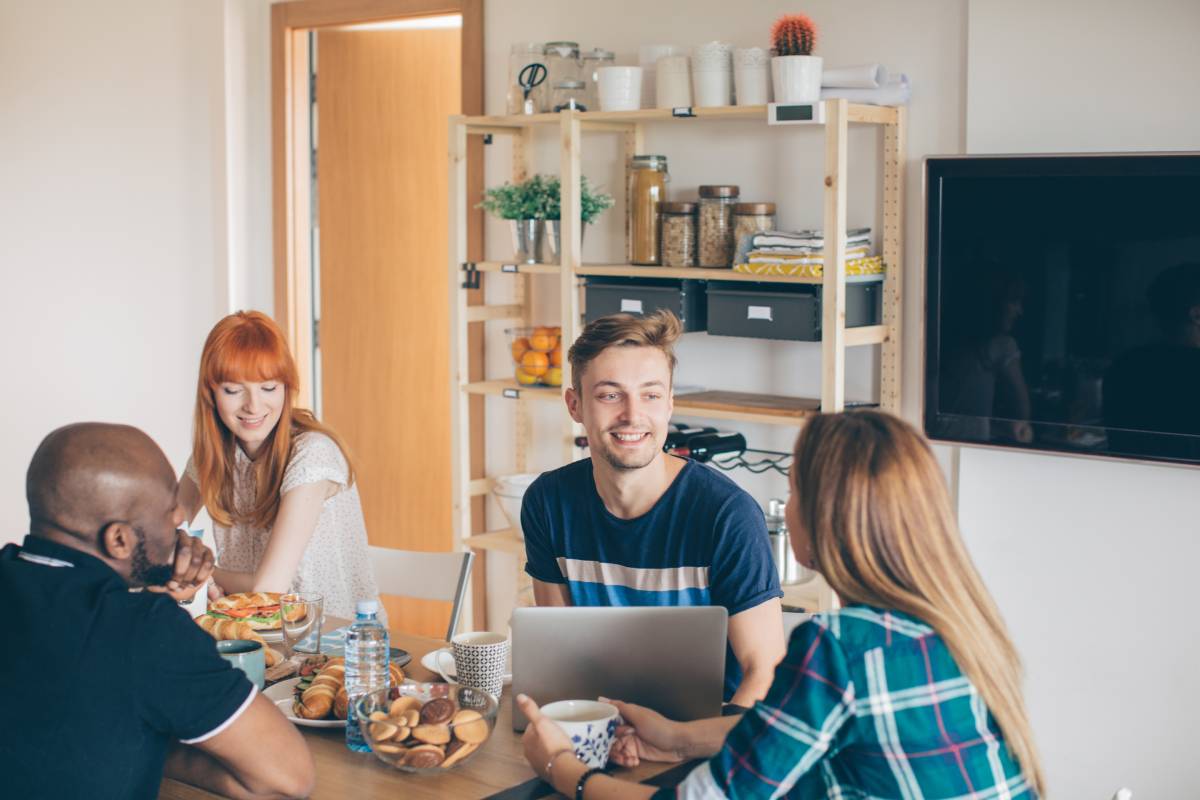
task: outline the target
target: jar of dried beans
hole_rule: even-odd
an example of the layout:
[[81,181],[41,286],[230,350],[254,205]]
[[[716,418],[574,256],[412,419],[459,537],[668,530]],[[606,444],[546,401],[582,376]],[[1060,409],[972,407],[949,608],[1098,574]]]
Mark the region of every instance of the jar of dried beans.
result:
[[699,187],[698,236],[698,267],[729,268],[732,264],[735,243],[733,232],[733,208],[739,198],[739,187],[735,185],[704,185]]
[[694,267],[696,263],[697,237],[697,204],[693,202],[667,202],[661,204],[661,243],[662,265],[669,267]]
[[742,247],[743,237],[760,232],[775,229],[776,208],[774,203],[763,202],[739,203],[734,205],[733,212],[734,243],[735,253]]

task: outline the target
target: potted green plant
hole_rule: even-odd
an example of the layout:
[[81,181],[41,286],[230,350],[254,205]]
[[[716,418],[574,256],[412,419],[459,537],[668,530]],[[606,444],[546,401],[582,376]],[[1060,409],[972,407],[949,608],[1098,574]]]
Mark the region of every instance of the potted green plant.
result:
[[499,218],[510,221],[513,245],[517,261],[525,263],[537,263],[542,261],[542,238],[548,194],[547,180],[538,174],[516,185],[508,182],[502,185],[485,190],[484,198],[479,207]]
[[[547,224],[547,238],[549,242],[552,258],[558,261],[561,250],[561,183],[559,178],[551,177],[546,180],[547,198],[545,213]],[[614,201],[612,196],[591,186],[586,176],[581,176],[581,192],[580,197],[582,230],[580,235],[581,243],[588,224],[592,223],[600,214],[613,206]]]
[[771,38],[773,47],[772,69],[775,103],[814,103],[819,102],[823,62],[821,57],[811,55],[817,36],[815,23],[807,16],[802,14],[783,15],[772,25]]

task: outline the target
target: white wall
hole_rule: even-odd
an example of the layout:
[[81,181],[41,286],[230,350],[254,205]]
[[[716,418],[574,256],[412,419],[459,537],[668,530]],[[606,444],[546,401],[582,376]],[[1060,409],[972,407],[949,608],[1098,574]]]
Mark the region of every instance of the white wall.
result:
[[[959,476],[959,518],[979,566],[1002,608],[1027,665],[1029,703],[1055,798],[1106,798],[1121,784],[1133,788],[1136,797],[1193,798],[1200,790],[1200,761],[1194,755],[1200,704],[1190,682],[1200,661],[1200,636],[1192,603],[1193,571],[1200,560],[1200,470],[968,448],[962,449]],[[967,149],[973,153],[1054,152],[1195,149],[1200,146],[1200,112],[1195,103],[1200,51],[1193,40],[1200,27],[1200,4],[1187,0],[1156,0],[1132,6],[1112,0],[971,0],[969,15]]]
[[[918,209],[921,192],[918,168],[923,154],[961,152],[963,141],[966,5],[958,0],[923,0],[901,4],[813,0],[802,7],[821,26],[818,53],[832,66],[878,61],[911,77],[915,88],[910,111],[908,209]],[[612,1],[601,4],[509,0],[488,3],[485,10],[485,102],[488,113],[504,113],[510,43],[521,41],[575,40],[586,50],[597,46],[615,51],[617,64],[636,65],[639,44],[664,43],[692,46],[717,39],[741,46],[767,46],[770,25],[779,14],[797,10],[794,3],[768,0],[743,5],[709,0]],[[823,133],[821,128],[767,129],[759,122],[648,125],[645,151],[669,156],[672,198],[694,197],[698,184],[730,182],[740,184],[744,200],[776,200],[780,225],[820,228],[822,221]],[[688,333],[679,347],[678,382],[715,388],[819,397],[819,345],[734,339]],[[585,134],[583,173],[618,197],[618,205],[587,230],[583,256],[588,263],[620,262],[623,258],[623,172],[616,135]],[[881,229],[878,211],[882,178],[877,164],[882,152],[882,134],[872,127],[851,128],[849,222]],[[511,407],[500,400],[488,401],[488,471],[493,474],[511,471]],[[911,211],[906,219],[905,319],[919,319],[921,236],[920,218]],[[515,569],[503,555],[489,559],[489,599],[493,626],[504,624]],[[848,397],[876,397],[876,348],[859,348],[848,355]],[[540,444],[530,466],[537,470],[558,466],[559,411],[538,407]],[[777,426],[737,424],[754,447],[790,452],[796,430]],[[741,471],[732,474],[759,502],[786,495],[786,479],[772,472],[758,477]],[[493,186],[509,178],[510,150],[501,136],[488,152],[486,183]],[[558,173],[557,131],[542,132],[532,160],[535,171]],[[557,278],[544,278],[535,292],[539,320],[558,319]],[[502,223],[488,222],[488,255],[495,259],[511,258],[508,233]],[[916,331],[909,331],[904,352],[904,375],[908,386],[916,388],[919,372]],[[497,377],[510,369],[505,347],[489,349],[489,374]],[[488,280],[492,299],[501,303],[505,291]],[[906,396],[907,415],[917,415],[916,395]],[[488,341],[501,341],[504,325],[495,324]],[[497,509],[493,509],[492,528],[504,525]]]
[[152,2],[47,0],[0,5],[0,175],[0,362],[5,376],[0,401],[0,542],[19,540],[28,529],[23,473],[37,444],[52,428],[78,420],[104,420],[137,424],[158,441],[177,468],[188,453],[198,357],[206,331],[224,309],[227,292],[226,258],[223,4],[172,0]]

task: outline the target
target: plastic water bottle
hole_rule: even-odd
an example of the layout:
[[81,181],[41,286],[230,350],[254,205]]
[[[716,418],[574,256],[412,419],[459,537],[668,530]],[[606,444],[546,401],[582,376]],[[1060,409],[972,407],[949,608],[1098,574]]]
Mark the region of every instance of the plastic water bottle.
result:
[[354,711],[357,700],[364,695],[379,689],[387,689],[389,681],[389,638],[387,630],[377,619],[379,604],[376,600],[357,601],[356,608],[356,619],[347,631],[345,638],[345,686],[349,701],[346,729],[346,742],[348,749],[365,753],[370,749],[362,734]]

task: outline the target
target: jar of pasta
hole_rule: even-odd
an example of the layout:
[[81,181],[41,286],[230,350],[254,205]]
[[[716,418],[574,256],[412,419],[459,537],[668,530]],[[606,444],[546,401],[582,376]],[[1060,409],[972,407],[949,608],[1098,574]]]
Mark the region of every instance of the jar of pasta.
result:
[[760,232],[775,229],[776,207],[774,203],[763,202],[738,203],[733,206],[733,220],[735,256],[743,247],[743,237]]
[[661,249],[662,265],[669,267],[694,267],[696,263],[697,235],[697,202],[666,202],[661,204]]
[[634,155],[629,165],[629,213],[630,217],[629,236],[630,262],[637,265],[657,265],[661,264],[659,206],[666,198],[666,184],[669,179],[666,156],[658,155]]
[[699,191],[698,232],[699,236],[698,255],[698,267],[727,268],[731,266],[734,253],[733,220],[733,208],[739,197],[739,187],[735,185],[701,185]]

